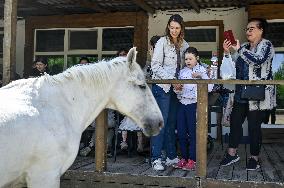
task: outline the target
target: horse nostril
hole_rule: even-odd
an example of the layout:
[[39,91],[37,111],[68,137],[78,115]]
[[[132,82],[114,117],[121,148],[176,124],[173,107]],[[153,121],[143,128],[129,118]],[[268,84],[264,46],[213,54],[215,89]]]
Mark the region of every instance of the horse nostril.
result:
[[162,124],[164,124],[163,121],[160,121],[159,124],[159,129],[161,130],[162,129],[164,125]]

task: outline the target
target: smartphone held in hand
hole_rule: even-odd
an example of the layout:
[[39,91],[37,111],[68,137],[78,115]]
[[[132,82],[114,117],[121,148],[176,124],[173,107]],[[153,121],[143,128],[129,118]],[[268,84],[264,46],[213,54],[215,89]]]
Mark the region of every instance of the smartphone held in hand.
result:
[[237,42],[234,37],[232,30],[226,30],[228,31],[224,31],[224,39],[226,39],[231,42],[232,45],[236,45],[237,43]]

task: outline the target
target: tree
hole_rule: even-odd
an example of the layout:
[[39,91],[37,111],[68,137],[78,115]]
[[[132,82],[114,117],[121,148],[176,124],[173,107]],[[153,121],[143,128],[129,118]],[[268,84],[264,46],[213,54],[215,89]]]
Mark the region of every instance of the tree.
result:
[[[277,104],[278,108],[284,108],[284,85],[277,85],[277,93],[276,91],[277,97]],[[276,73],[275,71],[274,78],[276,80],[284,80],[284,62],[282,62],[282,63],[278,70],[277,71]]]

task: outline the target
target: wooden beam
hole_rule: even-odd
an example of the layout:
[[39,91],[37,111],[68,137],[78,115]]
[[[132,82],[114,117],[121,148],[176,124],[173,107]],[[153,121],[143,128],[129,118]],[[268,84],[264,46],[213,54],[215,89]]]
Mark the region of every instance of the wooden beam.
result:
[[145,2],[144,0],[133,0],[134,3],[141,8],[147,12],[151,14],[154,14],[155,12],[155,10],[146,3]]
[[207,147],[208,127],[208,88],[207,84],[198,84],[197,99],[197,118],[196,139],[196,156],[197,162],[196,160],[197,167],[196,172],[196,176],[204,178],[206,177],[207,167]]
[[96,171],[101,172],[105,171],[107,166],[107,160],[106,156],[107,146],[107,133],[108,129],[107,120],[107,110],[103,110],[96,119],[96,128],[95,135],[96,133],[95,144],[95,148],[96,146],[95,153],[95,157]]
[[98,7],[98,3],[92,2],[91,2],[88,0],[74,0],[73,2],[78,5],[84,8],[92,9],[96,11],[97,12],[104,13],[108,12],[108,11],[104,9],[99,6]]
[[[39,11],[43,13],[45,13],[47,12],[51,14],[58,14],[56,15],[64,14],[64,13],[63,9],[57,8],[54,6],[50,6],[39,2],[34,0],[18,0],[18,9],[20,10],[21,7],[24,7],[28,5],[33,7],[39,10],[37,11],[33,11],[36,12],[32,14],[37,15]],[[21,16],[25,17],[25,12],[23,9]],[[19,11],[18,12],[19,14]]]
[[200,9],[198,5],[195,1],[196,0],[187,0],[187,1],[194,10],[198,13],[200,13]]
[[10,81],[14,79],[14,75],[16,68],[16,37],[17,17],[17,0],[5,0],[4,11],[4,29],[3,50],[3,85],[7,85]]
[[249,5],[248,12],[248,18],[257,18],[259,17],[269,19],[267,20],[274,19],[284,19],[284,14],[283,10],[284,8],[284,4],[263,4],[259,5]]

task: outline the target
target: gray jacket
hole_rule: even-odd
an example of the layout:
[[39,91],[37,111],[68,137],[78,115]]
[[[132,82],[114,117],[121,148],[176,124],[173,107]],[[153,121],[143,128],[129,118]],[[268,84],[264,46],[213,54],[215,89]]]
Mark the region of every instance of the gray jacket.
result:
[[[152,78],[153,79],[175,79],[175,75],[177,64],[177,56],[176,52],[175,47],[174,45],[170,43],[170,41],[168,37],[164,36],[159,39],[156,44],[155,47],[151,63],[151,68],[153,73]],[[189,47],[188,43],[184,40],[180,49],[181,61],[181,68],[183,68],[184,64],[184,51]],[[158,84],[158,86],[162,88],[166,93],[169,92],[171,84]]]

